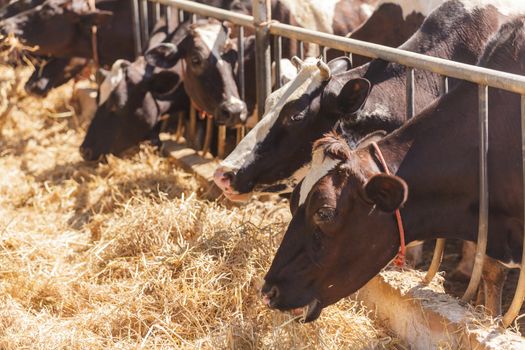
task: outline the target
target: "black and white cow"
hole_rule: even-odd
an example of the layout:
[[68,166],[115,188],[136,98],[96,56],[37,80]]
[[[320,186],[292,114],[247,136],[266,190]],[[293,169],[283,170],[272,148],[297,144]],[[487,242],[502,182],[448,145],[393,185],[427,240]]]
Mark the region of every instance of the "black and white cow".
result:
[[[253,114],[256,100],[256,81],[250,78],[255,76],[255,48],[253,35],[245,39],[245,57],[237,57],[236,41],[230,38],[228,27],[220,22],[203,20],[188,28],[187,36],[170,43],[164,43],[145,54],[149,62],[160,67],[168,67],[183,59],[185,63],[185,88],[192,101],[202,110],[214,116],[217,123],[232,126],[246,122],[248,116]],[[367,18],[363,15],[355,19],[357,5],[350,0],[311,1],[305,2],[279,0],[273,2],[272,18],[282,22],[295,24],[307,28],[335,34],[346,34]],[[244,60],[246,83],[245,101],[241,101],[235,72],[238,59]],[[283,47],[283,54],[286,56],[295,50],[285,43]],[[306,51],[312,55],[318,52],[315,46],[309,46]]]
[[[392,131],[405,121],[406,66],[375,60],[363,66],[348,71],[324,73],[325,79],[319,79],[321,72],[317,68],[318,60],[308,58],[302,67],[306,74],[299,73],[296,79],[271,95],[266,104],[265,114],[261,121],[220,165],[215,174],[215,181],[227,197],[233,200],[245,200],[253,192],[278,192],[289,191],[291,186],[303,177],[305,165],[310,161],[312,143],[323,134],[333,129],[340,120],[344,121],[347,137],[354,144],[363,136],[376,130]],[[481,54],[486,41],[506,17],[492,6],[485,6],[485,0],[476,2],[452,0],[446,2],[429,15],[420,29],[399,48],[466,63],[475,63]],[[415,71],[415,108],[419,111],[440,95],[441,76],[423,71]],[[308,86],[307,90],[291,91],[299,86]],[[360,109],[362,101],[370,94],[365,105]],[[451,88],[456,83],[450,81]]]

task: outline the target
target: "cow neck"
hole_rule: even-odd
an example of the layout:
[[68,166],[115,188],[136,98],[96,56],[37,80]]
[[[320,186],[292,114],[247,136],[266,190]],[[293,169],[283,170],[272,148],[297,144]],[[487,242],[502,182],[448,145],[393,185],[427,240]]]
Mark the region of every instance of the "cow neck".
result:
[[[98,50],[98,28],[96,24],[94,24],[91,28],[91,39],[92,57],[94,62],[97,69],[100,65],[99,55]],[[88,6],[92,12],[96,10],[96,5],[95,0],[88,0]]]
[[[396,209],[394,213],[398,229],[400,240],[400,247],[397,255],[394,261],[394,264],[399,267],[405,267],[405,254],[406,250],[405,239],[405,233],[402,218],[399,209]],[[387,175],[391,174],[388,166],[379,147],[376,142],[372,142],[371,144],[375,152],[375,154],[379,161],[384,171]]]
[[[190,100],[191,106],[196,110],[199,117],[202,120],[213,117],[213,115],[207,112],[202,108],[189,96],[188,96]],[[184,57],[181,61],[181,74],[182,80],[184,83],[185,75],[185,70],[186,68],[185,61]]]

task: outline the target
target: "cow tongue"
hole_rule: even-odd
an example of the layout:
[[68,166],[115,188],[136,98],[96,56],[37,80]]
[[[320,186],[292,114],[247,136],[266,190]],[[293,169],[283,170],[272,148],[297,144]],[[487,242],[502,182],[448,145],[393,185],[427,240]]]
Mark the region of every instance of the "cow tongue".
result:
[[307,305],[303,307],[290,310],[291,314],[294,316],[303,316],[303,319],[308,319],[311,314],[315,311],[319,303],[319,301],[315,299],[314,299]]

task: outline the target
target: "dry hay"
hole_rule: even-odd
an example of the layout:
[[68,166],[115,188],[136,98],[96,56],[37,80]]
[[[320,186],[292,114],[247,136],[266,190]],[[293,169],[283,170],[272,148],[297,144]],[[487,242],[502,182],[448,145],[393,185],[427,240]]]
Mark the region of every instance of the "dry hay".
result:
[[[11,100],[16,102],[0,133],[0,349],[60,349],[275,348],[280,349],[299,348],[393,348],[401,345],[373,323],[356,301],[346,300],[326,310],[318,323],[306,325],[294,322],[291,316],[267,310],[259,300],[258,290],[289,218],[286,204],[275,206],[254,201],[245,207],[232,209],[199,199],[199,188],[195,180],[146,146],[126,160],[109,157],[107,164],[96,166],[82,162],[77,150],[87,121],[77,120],[69,101],[74,87],[71,83],[54,91],[44,100],[28,97],[17,86]],[[16,71],[3,67],[2,74],[27,76],[28,71]]]

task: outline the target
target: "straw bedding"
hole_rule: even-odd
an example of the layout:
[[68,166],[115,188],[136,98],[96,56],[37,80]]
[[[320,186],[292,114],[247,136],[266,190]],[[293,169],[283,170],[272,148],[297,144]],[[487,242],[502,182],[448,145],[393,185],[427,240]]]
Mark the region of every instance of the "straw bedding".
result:
[[325,348],[401,348],[401,344],[368,318],[365,310],[354,300],[345,300],[326,310],[318,322],[306,325],[294,322],[291,316],[268,310],[260,302],[258,290],[289,219],[286,203],[273,204],[254,201],[244,207],[231,209],[199,198],[200,190],[196,181],[148,146],[142,146],[137,153],[125,159],[109,157],[107,164],[96,165],[83,163],[77,151],[88,121],[79,119],[72,106],[73,82],[56,90],[44,100],[29,97],[22,91],[23,81],[29,75],[27,70],[0,67],[0,74],[0,175],[0,349],[82,349],[267,348],[278,349]]

